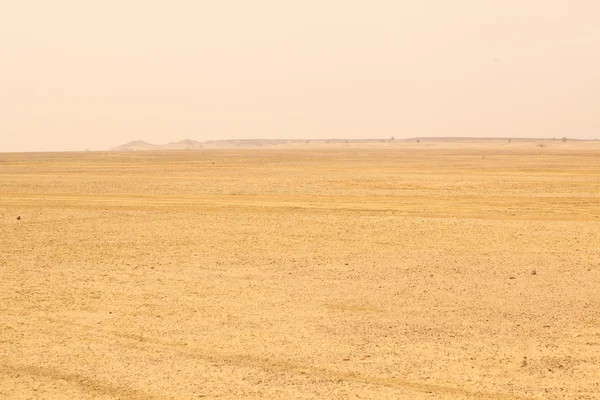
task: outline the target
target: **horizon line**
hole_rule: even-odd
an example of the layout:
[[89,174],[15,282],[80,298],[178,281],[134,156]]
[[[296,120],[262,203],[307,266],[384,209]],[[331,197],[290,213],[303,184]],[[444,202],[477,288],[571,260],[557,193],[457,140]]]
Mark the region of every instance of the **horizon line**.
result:
[[[352,139],[340,138],[305,138],[287,139],[271,138],[219,139],[212,139],[201,141],[194,139],[184,139],[161,144],[156,144],[148,142],[142,139],[133,140],[123,144],[103,149],[93,149],[89,148],[77,150],[36,150],[4,151],[0,150],[0,154],[37,153],[74,153],[97,152],[127,152],[136,150],[119,149],[128,145],[141,144],[158,147],[158,148],[145,150],[146,151],[156,150],[157,151],[179,151],[202,150],[201,148],[185,149],[176,149],[160,148],[169,145],[181,144],[184,142],[193,142],[199,145],[221,143],[262,141],[269,142],[287,142],[288,144],[306,142],[319,142],[326,143],[333,142],[345,144],[356,143],[381,143],[402,142],[427,141],[458,141],[462,140],[469,141],[527,141],[590,142],[595,142],[600,141],[600,138],[588,139],[590,138],[560,137],[546,137],[542,138],[530,137],[488,137],[466,136],[415,136],[417,137],[401,138],[390,137],[388,138],[356,138]],[[203,150],[218,150],[214,148],[207,148]]]

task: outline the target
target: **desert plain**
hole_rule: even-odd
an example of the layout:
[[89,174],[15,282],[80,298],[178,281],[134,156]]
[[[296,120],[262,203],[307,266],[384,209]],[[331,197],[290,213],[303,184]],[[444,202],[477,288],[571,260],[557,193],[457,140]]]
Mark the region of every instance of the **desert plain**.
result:
[[600,142],[474,141],[332,145],[313,143],[268,148],[219,150],[0,154],[0,399],[600,399]]

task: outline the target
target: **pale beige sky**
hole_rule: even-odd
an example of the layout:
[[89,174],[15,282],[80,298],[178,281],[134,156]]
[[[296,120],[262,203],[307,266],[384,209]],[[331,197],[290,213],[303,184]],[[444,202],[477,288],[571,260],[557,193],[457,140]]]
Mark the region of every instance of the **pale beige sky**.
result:
[[136,139],[159,143],[187,138],[199,140],[222,138],[363,138],[431,136],[503,136],[600,138],[600,1],[596,0],[372,0],[216,0],[100,0],[7,0],[0,3],[0,151],[103,149]]

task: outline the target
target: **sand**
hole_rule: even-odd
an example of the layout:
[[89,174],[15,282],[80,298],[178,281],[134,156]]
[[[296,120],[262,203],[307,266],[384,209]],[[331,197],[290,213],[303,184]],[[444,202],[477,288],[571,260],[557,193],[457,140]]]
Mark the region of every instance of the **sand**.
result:
[[171,152],[0,154],[0,398],[15,399],[255,399],[600,399],[600,143],[549,141],[542,148],[535,143],[388,143],[379,145],[303,145],[257,150],[215,150]]

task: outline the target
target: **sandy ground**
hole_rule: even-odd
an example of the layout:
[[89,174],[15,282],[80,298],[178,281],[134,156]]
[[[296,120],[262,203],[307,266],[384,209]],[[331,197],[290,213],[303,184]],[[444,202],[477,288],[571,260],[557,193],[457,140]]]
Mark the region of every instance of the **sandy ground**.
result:
[[186,399],[209,398],[322,399],[600,399],[600,143],[553,142],[540,147],[535,143],[471,143],[387,144],[379,146],[300,146],[276,149],[143,153],[0,154],[0,399]]

